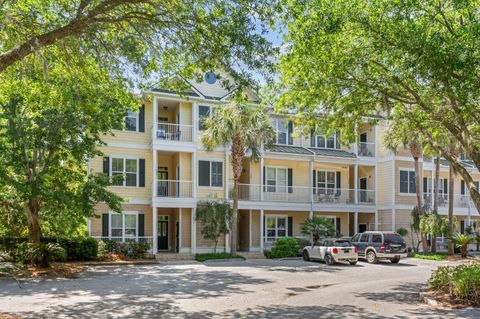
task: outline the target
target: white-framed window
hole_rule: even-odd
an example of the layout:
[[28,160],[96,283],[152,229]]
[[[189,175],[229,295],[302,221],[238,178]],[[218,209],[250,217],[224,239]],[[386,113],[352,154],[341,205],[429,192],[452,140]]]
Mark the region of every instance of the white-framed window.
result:
[[138,120],[139,120],[138,113],[132,111],[128,111],[127,115],[125,117],[124,130],[127,131],[132,131],[136,132],[138,129],[139,125]]
[[340,145],[336,134],[330,135],[332,136],[327,136],[323,134],[318,134],[320,135],[313,136],[314,141],[313,142],[313,146],[317,148],[340,149]]
[[198,108],[198,130],[201,131],[205,130],[204,120],[207,118],[211,117],[211,106],[205,105],[199,105]]
[[415,194],[416,192],[415,177],[415,171],[413,170],[400,170],[400,193],[407,194]]
[[134,158],[111,157],[111,161],[110,165],[111,169],[111,177],[119,176],[123,176],[123,181],[117,181],[113,184],[117,186],[135,187],[139,185],[139,180],[138,182],[139,174],[139,166],[138,159]]
[[317,170],[317,193],[320,194],[333,194],[337,188],[337,181],[336,176],[337,172],[335,171],[323,170]]
[[223,161],[205,160],[198,160],[198,186],[205,187],[219,187],[219,188],[223,187]]
[[288,216],[284,215],[265,215],[265,242],[274,242],[279,238],[288,237]]
[[116,239],[122,239],[122,242],[125,241],[135,240],[138,236],[138,212],[124,212],[120,213],[110,212],[110,217],[109,226],[110,224],[109,235],[110,237]]
[[266,167],[266,192],[286,193],[288,185],[288,169],[283,167]]
[[273,128],[275,133],[274,144],[278,144],[287,145],[288,143],[288,123],[286,120],[282,119],[271,119],[271,124]]

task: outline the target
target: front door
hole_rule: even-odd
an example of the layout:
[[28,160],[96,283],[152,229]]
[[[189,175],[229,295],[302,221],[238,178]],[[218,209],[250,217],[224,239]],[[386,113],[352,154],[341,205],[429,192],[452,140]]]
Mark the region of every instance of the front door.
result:
[[360,178],[359,183],[360,193],[360,197],[359,199],[361,203],[363,203],[367,202],[367,179],[365,176],[364,178]]
[[[159,215],[160,219],[158,222],[158,250],[168,250],[168,216],[160,216]],[[167,219],[164,218],[166,217]]]

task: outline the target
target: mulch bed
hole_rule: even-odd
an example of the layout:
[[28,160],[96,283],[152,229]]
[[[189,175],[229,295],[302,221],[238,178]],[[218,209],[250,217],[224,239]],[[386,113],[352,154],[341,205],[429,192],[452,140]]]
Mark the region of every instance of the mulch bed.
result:
[[51,263],[49,267],[25,266],[26,274],[20,272],[18,275],[19,278],[26,278],[24,277],[33,278],[45,278],[43,279],[52,278],[78,278],[80,274],[86,267],[80,263],[70,262],[63,263]]
[[452,300],[451,296],[448,294],[435,291],[431,290],[429,290],[425,292],[427,296],[437,301],[438,303],[438,307],[443,308],[454,309],[458,309],[472,307],[472,305],[461,303],[454,300]]

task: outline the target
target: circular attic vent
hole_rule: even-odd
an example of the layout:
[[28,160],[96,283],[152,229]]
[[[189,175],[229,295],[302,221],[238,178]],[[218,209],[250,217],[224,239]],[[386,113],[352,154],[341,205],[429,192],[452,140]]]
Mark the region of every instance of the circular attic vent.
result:
[[216,76],[213,71],[212,73],[210,70],[210,72],[206,72],[205,75],[205,81],[209,84],[214,84],[216,81]]

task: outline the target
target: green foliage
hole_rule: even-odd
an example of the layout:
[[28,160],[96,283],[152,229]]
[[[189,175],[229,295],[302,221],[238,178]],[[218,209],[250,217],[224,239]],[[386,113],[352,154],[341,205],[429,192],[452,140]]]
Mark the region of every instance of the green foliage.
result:
[[441,215],[430,213],[425,213],[420,216],[419,229],[422,233],[432,235],[449,234],[448,222],[448,218],[439,216]]
[[282,258],[293,257],[297,256],[299,248],[300,248],[298,242],[295,238],[291,238],[285,237],[287,238],[280,238],[276,241],[272,247],[271,252],[266,254],[267,259],[268,258]]
[[150,248],[150,244],[146,242],[127,242],[123,243],[112,240],[105,240],[104,243],[100,244],[101,247],[99,255],[103,254],[112,253],[119,254],[117,255],[122,255],[129,259],[143,259]]
[[245,258],[241,256],[237,255],[232,255],[229,253],[222,252],[218,253],[212,253],[196,254],[195,256],[195,260],[201,262],[203,262],[207,260],[229,259],[238,259],[245,260]]
[[39,243],[41,244],[27,242],[23,242],[16,245],[15,249],[12,253],[12,259],[16,261],[28,264],[43,266],[48,266],[49,262],[54,261],[65,261],[67,257],[66,251],[57,243]]
[[61,247],[65,249],[67,256],[67,260],[78,261],[93,260],[97,260],[98,250],[98,241],[93,238],[89,237],[75,237],[71,238],[60,238],[58,241]]
[[307,219],[301,224],[300,228],[303,235],[308,236],[312,236],[314,241],[315,242],[322,237],[332,237],[335,233],[334,226],[332,223],[331,219],[323,217],[316,216],[312,216],[312,218]]
[[400,228],[396,230],[398,231],[396,231],[400,236],[405,237],[409,234],[409,231],[406,229],[402,227]]
[[480,264],[473,264],[471,265],[463,265],[452,267],[438,267],[438,269],[434,271],[429,281],[429,285],[434,290],[449,294],[451,297],[453,302],[459,302],[474,306],[480,304]]
[[409,253],[408,257],[421,259],[430,260],[440,261],[445,260],[448,258],[448,254],[446,253],[427,253],[411,252],[413,253]]
[[455,241],[455,246],[460,249],[461,254],[463,258],[467,257],[467,252],[468,244],[472,243],[473,237],[467,234],[457,234],[454,239]]
[[195,219],[201,223],[201,232],[204,238],[210,240],[214,241],[214,253],[216,253],[218,242],[220,237],[229,233],[231,225],[232,210],[229,202],[223,201],[217,201],[208,200],[204,201],[197,202],[196,214]]

